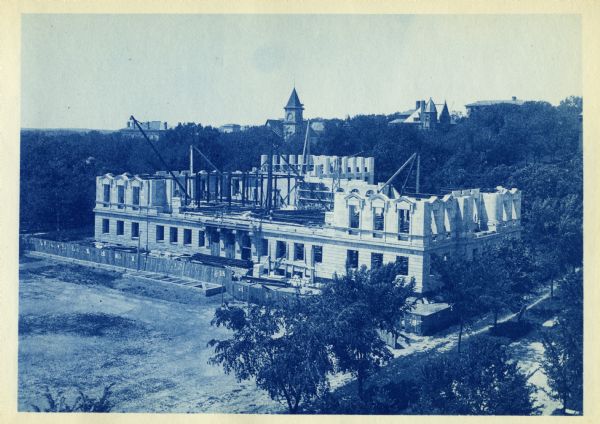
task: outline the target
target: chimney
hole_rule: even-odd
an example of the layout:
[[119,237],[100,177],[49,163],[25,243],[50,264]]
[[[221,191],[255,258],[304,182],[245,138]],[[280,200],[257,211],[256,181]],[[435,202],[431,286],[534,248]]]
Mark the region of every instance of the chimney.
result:
[[165,121],[163,125],[164,125],[164,130],[167,130],[167,122]]
[[515,101],[517,100],[517,97],[516,96],[512,96],[512,100]]

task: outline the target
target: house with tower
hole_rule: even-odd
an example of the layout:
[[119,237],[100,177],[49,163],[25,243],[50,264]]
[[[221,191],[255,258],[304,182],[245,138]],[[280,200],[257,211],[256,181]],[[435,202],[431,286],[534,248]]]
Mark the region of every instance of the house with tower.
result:
[[447,128],[451,123],[451,119],[448,108],[447,103],[440,104],[436,105],[431,97],[429,101],[421,100],[416,100],[415,108],[402,112],[399,117],[389,122],[389,125],[412,125],[424,130],[430,130],[438,128]]

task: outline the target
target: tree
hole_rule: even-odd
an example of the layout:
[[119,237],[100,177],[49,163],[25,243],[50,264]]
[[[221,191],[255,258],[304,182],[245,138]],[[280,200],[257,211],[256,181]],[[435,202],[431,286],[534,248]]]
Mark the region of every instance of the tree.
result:
[[[524,296],[532,291],[533,279],[533,266],[530,251],[520,241],[510,240],[498,245],[491,249],[482,256],[476,265],[477,271],[482,280],[482,302],[493,313],[494,327],[496,327],[499,313],[505,310],[515,311],[524,306]],[[521,313],[519,319],[523,318]]]
[[418,400],[414,408],[416,413],[475,415],[529,415],[535,412],[532,397],[534,389],[527,382],[527,377],[520,371],[516,362],[512,360],[505,345],[493,338],[482,336],[469,340],[467,348],[462,354],[450,353],[431,358],[422,365],[417,380],[417,386],[420,387]]
[[543,342],[545,353],[543,365],[552,394],[562,402],[562,413],[566,414],[566,409],[572,409],[581,413],[583,398],[583,281],[581,272],[573,271],[565,276],[560,283],[558,291],[561,306],[559,315],[554,326],[547,330],[543,335]]
[[408,300],[415,295],[414,289],[415,285],[414,278],[407,282],[406,278],[401,276],[401,267],[399,263],[386,264],[379,268],[372,270],[369,276],[365,300],[370,303],[369,309],[377,323],[379,329],[389,332],[394,338],[394,346],[396,346],[402,329],[401,321],[405,313],[411,309],[412,303]]
[[367,376],[390,360],[391,354],[377,331],[377,322],[367,299],[370,274],[364,267],[360,271],[350,272],[342,278],[337,278],[325,289],[321,298],[323,309],[326,313],[325,318],[329,324],[329,341],[336,359],[336,367],[339,371],[351,373],[357,380],[358,395],[362,400],[364,393],[364,383]]
[[297,413],[302,402],[306,402],[325,393],[328,389],[327,373],[333,369],[324,335],[324,323],[312,319],[315,304],[312,300],[296,299],[284,307],[276,309],[266,306],[250,306],[247,313],[244,309],[226,304],[217,310],[211,324],[217,326],[223,326],[233,331],[232,337],[224,340],[210,340],[209,345],[215,347],[215,354],[208,362],[222,365],[226,373],[234,373],[238,380],[255,379],[257,386],[268,392],[272,399],[285,403],[290,413]]
[[477,262],[456,256],[450,256],[445,259],[435,255],[432,259],[432,267],[439,274],[442,285],[442,294],[445,300],[452,306],[452,310],[459,323],[459,332],[457,348],[460,353],[463,332],[465,326],[476,316],[485,311],[486,307],[484,300],[481,295],[486,283],[486,276],[482,275],[481,271],[484,267]]

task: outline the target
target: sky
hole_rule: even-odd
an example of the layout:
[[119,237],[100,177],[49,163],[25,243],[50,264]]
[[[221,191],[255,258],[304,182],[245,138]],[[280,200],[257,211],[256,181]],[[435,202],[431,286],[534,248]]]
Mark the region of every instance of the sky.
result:
[[22,21],[21,126],[25,128],[77,128],[116,129],[124,127],[131,114],[141,121],[160,120],[175,126],[178,122],[192,122],[215,126],[231,123],[260,125],[270,118],[283,118],[283,108],[294,85],[304,106],[306,118],[343,118],[360,114],[389,114],[414,107],[416,100],[433,98],[436,103],[447,102],[451,110],[464,111],[464,104],[479,100],[518,98],[525,100],[544,100],[554,104],[570,95],[582,95],[581,18],[575,15],[97,15],[25,15]]

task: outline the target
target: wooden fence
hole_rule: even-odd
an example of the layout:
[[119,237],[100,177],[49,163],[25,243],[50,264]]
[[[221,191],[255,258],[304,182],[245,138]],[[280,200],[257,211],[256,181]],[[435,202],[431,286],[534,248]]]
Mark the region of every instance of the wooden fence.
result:
[[200,281],[224,285],[231,280],[232,271],[224,267],[196,263],[188,261],[154,257],[143,254],[139,254],[139,267],[138,263],[138,253],[122,251],[106,248],[97,248],[92,245],[82,244],[75,242],[66,242],[49,240],[35,237],[21,237],[21,247],[25,250],[55,255],[63,257],[137,270],[190,278]]

